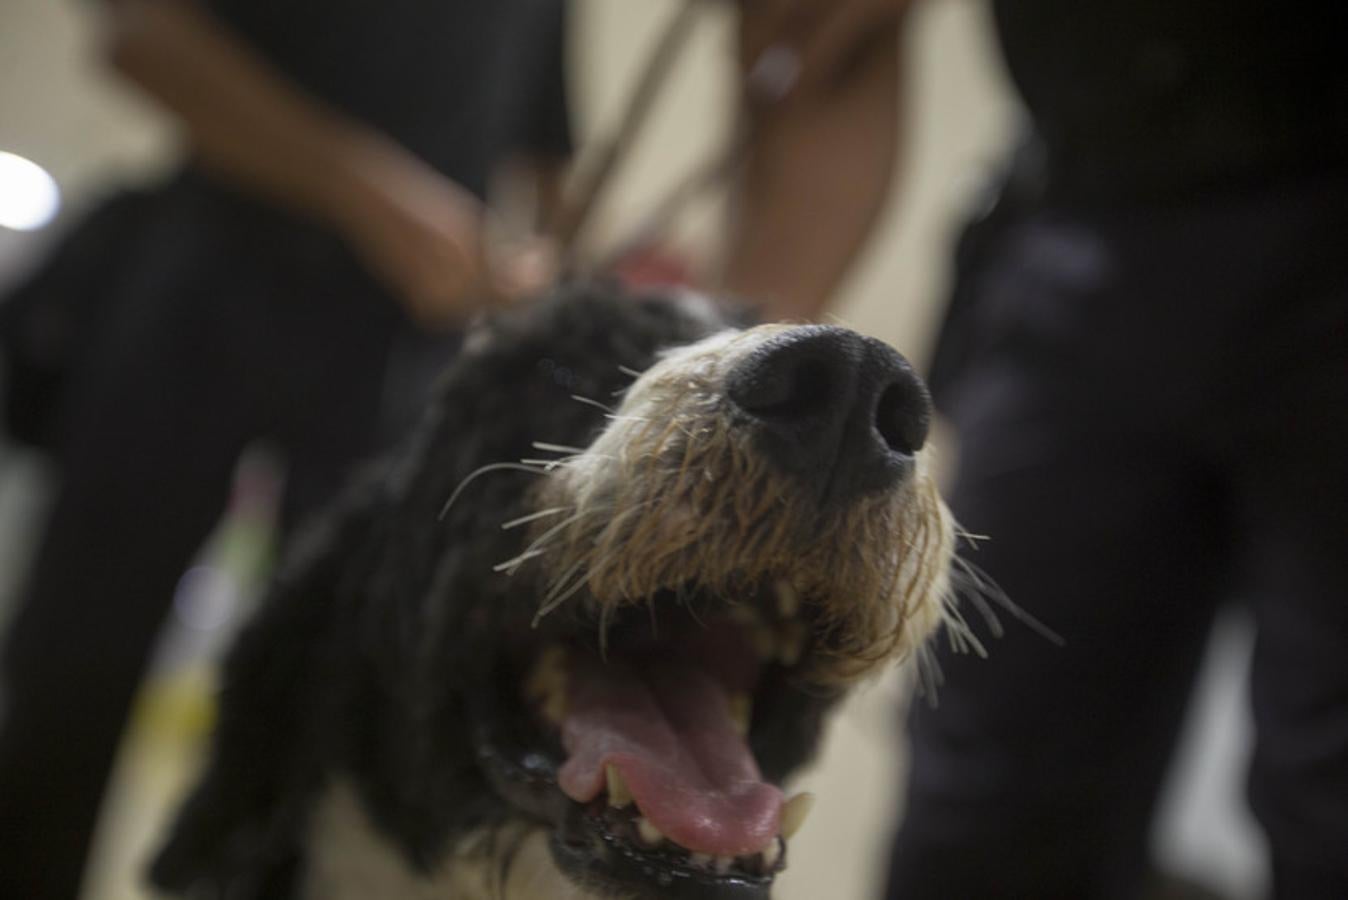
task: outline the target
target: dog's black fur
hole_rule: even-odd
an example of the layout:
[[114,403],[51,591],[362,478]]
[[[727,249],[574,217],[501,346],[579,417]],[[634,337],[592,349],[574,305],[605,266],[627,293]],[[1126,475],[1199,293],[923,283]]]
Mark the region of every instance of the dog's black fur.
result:
[[[292,897],[304,870],[305,840],[315,802],[331,777],[339,772],[353,783],[373,822],[414,866],[430,872],[467,833],[521,816],[502,796],[499,781],[520,775],[494,768],[473,735],[485,719],[473,706],[497,695],[497,649],[504,640],[540,641],[594,627],[580,607],[547,617],[530,630],[541,592],[525,572],[509,579],[491,567],[519,553],[527,536],[498,526],[530,510],[524,500],[539,475],[513,471],[492,472],[470,482],[446,515],[441,510],[455,489],[481,466],[536,455],[535,440],[583,447],[607,424],[604,411],[573,396],[610,402],[668,346],[689,343],[727,325],[675,298],[634,300],[615,290],[591,285],[564,290],[528,308],[504,312],[446,373],[430,414],[404,451],[366,473],[291,550],[263,605],[226,658],[217,731],[204,775],[180,813],[152,869],[152,881],[168,891],[234,898]],[[777,782],[811,755],[837,691],[782,685],[755,709],[751,743],[766,778]]]
[[293,889],[307,816],[325,777],[335,770],[351,773],[376,820],[420,866],[431,867],[457,835],[501,818],[503,805],[487,785],[467,736],[465,686],[483,684],[489,638],[505,629],[504,620],[532,616],[538,596],[503,578],[484,592],[484,569],[516,552],[520,537],[495,527],[518,508],[531,475],[509,472],[475,482],[468,497],[440,519],[441,508],[462,479],[485,463],[529,457],[536,439],[583,444],[604,424],[604,413],[571,397],[610,398],[632,381],[621,370],[642,371],[651,365],[658,349],[704,337],[710,323],[692,318],[674,302],[633,302],[614,289],[592,286],[563,292],[531,310],[499,321],[488,348],[467,354],[449,371],[427,420],[406,452],[362,478],[290,556],[258,615],[238,640],[225,662],[218,729],[207,773],[179,816],[171,841],[155,862],[151,878],[164,889],[181,890],[200,881],[230,886],[228,896],[286,897]]

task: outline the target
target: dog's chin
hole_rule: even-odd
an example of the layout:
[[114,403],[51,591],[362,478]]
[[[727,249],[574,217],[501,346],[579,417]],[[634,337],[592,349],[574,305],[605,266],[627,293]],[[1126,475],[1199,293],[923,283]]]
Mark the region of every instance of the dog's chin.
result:
[[815,752],[825,711],[841,693],[839,687],[813,683],[807,676],[815,657],[816,605],[781,582],[763,579],[764,586],[733,598],[690,586],[660,592],[645,604],[625,606],[602,623],[577,611],[570,621],[556,622],[543,637],[524,622],[472,707],[473,737],[479,760],[494,790],[517,815],[549,827],[554,863],[575,883],[600,896],[749,900],[769,897],[774,877],[785,867],[788,841],[802,822],[812,797],[786,798],[778,783]]

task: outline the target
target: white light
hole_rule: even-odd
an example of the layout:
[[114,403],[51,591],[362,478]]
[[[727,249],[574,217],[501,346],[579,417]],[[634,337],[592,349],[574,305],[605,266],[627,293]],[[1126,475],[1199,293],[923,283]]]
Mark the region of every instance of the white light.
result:
[[48,172],[34,162],[12,153],[0,151],[0,227],[23,231],[39,229],[51,221],[60,207],[60,192],[56,182]]

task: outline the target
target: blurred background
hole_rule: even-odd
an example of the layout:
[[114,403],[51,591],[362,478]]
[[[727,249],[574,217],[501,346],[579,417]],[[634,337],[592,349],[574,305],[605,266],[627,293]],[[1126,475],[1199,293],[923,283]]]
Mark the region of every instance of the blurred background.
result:
[[[889,341],[921,366],[927,357],[945,288],[952,233],[1002,148],[1017,117],[987,38],[986,8],[976,0],[924,4],[911,34],[914,74],[906,115],[920,124],[910,130],[899,189],[883,225],[845,287],[835,315],[846,324]],[[110,185],[152,178],[180,154],[178,135],[150,106],[103,72],[93,48],[93,5],[69,0],[0,0],[0,151],[32,160],[54,179],[59,195],[19,163],[0,166],[0,212],[25,200],[25,219],[0,222],[0,289],[33,264],[54,236]],[[137,867],[189,773],[209,723],[212,660],[247,608],[271,552],[269,528],[280,472],[265,450],[249,454],[239,469],[232,510],[179,588],[174,618],[140,702],[101,824],[96,861],[84,900],[129,900],[146,895],[136,885]],[[1193,716],[1155,841],[1162,861],[1222,888],[1233,898],[1257,897],[1266,881],[1264,858],[1243,806],[1241,780],[1249,739],[1243,680],[1249,652],[1249,628],[1234,617],[1222,623],[1204,671],[1201,702]],[[904,749],[897,725],[906,687],[897,674],[861,692],[840,717],[819,767],[801,785],[819,795],[817,810],[792,849],[791,868],[779,884],[786,900],[864,900],[877,890],[882,850],[901,807],[897,791]],[[732,37],[729,14],[703,22],[635,156],[608,197],[593,236],[600,241],[629,229],[676,172],[719,146],[731,108]],[[573,99],[580,146],[614,117],[673,0],[581,0],[571,23]],[[0,446],[0,617],[42,516],[50,477],[39,458]],[[718,210],[707,208],[681,221],[677,241],[694,257],[716,245]]]

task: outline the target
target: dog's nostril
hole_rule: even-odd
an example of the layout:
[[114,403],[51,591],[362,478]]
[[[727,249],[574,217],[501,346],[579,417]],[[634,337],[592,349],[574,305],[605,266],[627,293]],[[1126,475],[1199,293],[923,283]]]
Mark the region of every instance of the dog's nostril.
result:
[[910,456],[921,450],[926,440],[930,422],[929,403],[921,392],[913,390],[911,385],[903,383],[894,383],[885,388],[880,395],[876,410],[875,427],[881,439],[891,451]]
[[827,366],[821,360],[805,359],[785,359],[775,365],[765,366],[740,381],[732,392],[733,398],[741,408],[757,417],[784,420],[810,417],[822,411],[828,403],[831,379]]

